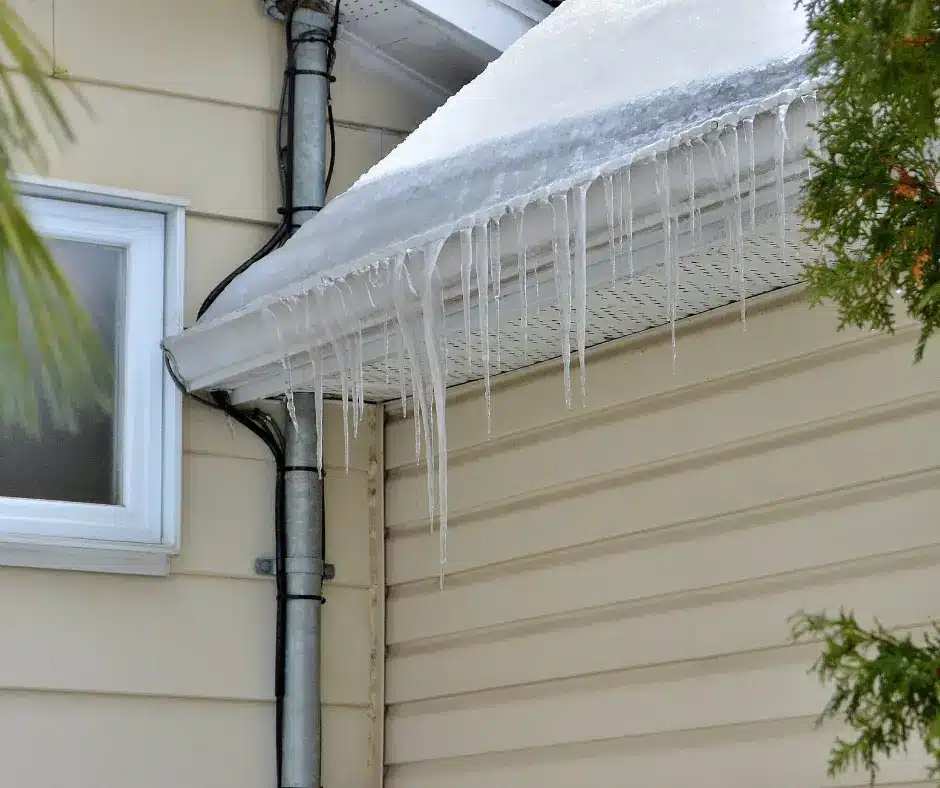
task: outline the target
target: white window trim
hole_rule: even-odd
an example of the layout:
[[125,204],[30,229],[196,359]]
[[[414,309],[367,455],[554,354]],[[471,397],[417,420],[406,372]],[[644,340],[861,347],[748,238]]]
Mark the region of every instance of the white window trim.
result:
[[[42,535],[0,533],[0,565],[163,576],[169,573],[171,556],[179,551],[181,516],[182,431],[182,395],[166,372],[162,369],[162,416],[160,453],[153,452],[161,468],[159,518],[148,518],[148,512],[141,513],[143,527],[132,532],[115,533],[113,529],[89,530],[79,527],[58,533],[52,529]],[[16,175],[14,179],[20,193],[28,204],[31,197],[70,203],[71,212],[82,213],[82,206],[132,210],[164,215],[164,297],[163,336],[175,335],[183,329],[183,269],[185,246],[185,202],[177,199],[34,177]],[[135,227],[127,227],[128,242],[132,241]],[[85,236],[93,240],[94,230],[87,230]],[[57,506],[52,502],[34,502],[40,505]],[[128,477],[135,476],[132,468]],[[146,225],[145,213],[141,218]]]

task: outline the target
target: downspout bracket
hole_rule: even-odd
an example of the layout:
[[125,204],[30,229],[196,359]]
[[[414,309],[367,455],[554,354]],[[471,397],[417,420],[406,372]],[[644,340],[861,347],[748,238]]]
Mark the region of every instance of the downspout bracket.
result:
[[[260,556],[255,559],[254,566],[254,573],[259,576],[266,576],[273,577],[275,572],[275,558],[272,556]],[[322,579],[325,581],[330,581],[335,579],[336,573],[335,565],[324,562],[322,568]]]

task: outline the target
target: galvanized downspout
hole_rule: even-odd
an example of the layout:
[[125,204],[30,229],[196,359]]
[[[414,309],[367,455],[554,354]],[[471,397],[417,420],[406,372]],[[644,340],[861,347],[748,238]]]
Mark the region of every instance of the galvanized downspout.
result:
[[323,538],[323,483],[315,467],[317,446],[314,395],[307,393],[295,393],[294,398],[295,419],[289,419],[286,437],[284,492],[286,543],[285,567],[286,573],[285,691],[283,717],[282,788],[320,788],[321,760],[320,647],[322,588],[324,573]]
[[[322,590],[325,571],[323,548],[323,481],[317,465],[317,431],[314,394],[294,392],[291,412],[287,417],[284,478],[286,608],[282,762],[280,788],[321,788],[321,753],[320,650]],[[326,140],[330,39],[333,19],[315,8],[297,7],[288,17],[295,72],[286,76],[294,82],[293,107],[292,215],[288,218],[295,228],[313,216],[325,202]],[[265,7],[270,15],[285,19],[274,0],[266,0]]]

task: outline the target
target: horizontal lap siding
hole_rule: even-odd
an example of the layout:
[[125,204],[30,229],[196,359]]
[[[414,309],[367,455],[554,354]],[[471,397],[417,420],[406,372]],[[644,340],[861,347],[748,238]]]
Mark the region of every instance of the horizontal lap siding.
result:
[[[914,335],[906,323],[895,337],[835,332],[834,316],[790,292],[751,306],[746,333],[730,318],[718,316],[692,321],[681,332],[675,373],[667,338],[652,336],[594,354],[588,367],[588,407],[565,411],[559,371],[550,366],[493,386],[493,436],[488,440],[480,392],[459,392],[448,411],[451,524],[445,589],[438,591],[436,534],[427,533],[423,468],[413,464],[413,425],[397,418],[386,423],[386,497],[388,606],[386,687],[388,784],[393,788],[484,784],[517,788],[614,785],[814,788],[825,784],[826,751],[836,732],[812,727],[828,695],[807,673],[817,649],[789,644],[787,618],[801,609],[849,607],[904,629],[919,630],[938,615],[932,592],[940,567],[940,541],[932,524],[940,507],[940,464],[924,436],[940,428],[940,359],[933,353],[918,368],[911,365]],[[907,784],[924,780],[921,756],[893,763],[883,780]],[[863,785],[863,774],[842,780],[842,785]]]
[[[10,646],[0,652],[0,729],[7,782],[32,786],[183,788],[220,785],[253,788],[274,783],[273,719],[274,583],[253,575],[254,558],[273,552],[273,466],[265,447],[246,431],[202,407],[187,402],[184,411],[183,514],[182,548],[168,580],[0,568],[0,625]],[[19,0],[15,5],[50,49],[54,26],[56,63],[73,77],[91,113],[66,100],[78,141],[52,152],[49,176],[188,199],[185,321],[192,324],[205,293],[271,235],[279,199],[274,161],[275,113],[283,65],[283,27],[263,17],[260,0],[75,0]],[[375,583],[380,582],[371,536],[378,525],[368,503],[379,433],[365,429],[352,447],[349,473],[345,469],[341,417],[332,407],[327,412],[326,461],[327,558],[338,568],[324,612],[323,693],[324,785],[359,788],[376,784],[377,700]],[[332,195],[347,187],[433,109],[378,73],[359,71],[341,49],[333,98],[337,122],[337,160]]]

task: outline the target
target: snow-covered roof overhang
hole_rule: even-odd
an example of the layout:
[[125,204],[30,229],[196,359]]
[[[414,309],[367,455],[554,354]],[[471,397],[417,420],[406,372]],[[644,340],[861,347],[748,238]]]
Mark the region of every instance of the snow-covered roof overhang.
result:
[[[806,172],[807,123],[818,110],[805,70],[805,17],[787,0],[570,0],[522,38],[288,242],[235,279],[198,323],[165,343],[180,376],[192,390],[226,389],[236,403],[306,387],[372,401],[423,392],[517,368],[552,355],[570,358],[569,340],[577,348],[726,304],[745,290],[750,295],[795,282],[800,272],[783,254],[751,258],[748,249],[762,248]],[[468,330],[474,337],[469,366],[465,348]],[[614,300],[612,321],[603,299]],[[738,281],[726,273],[729,259]]]

